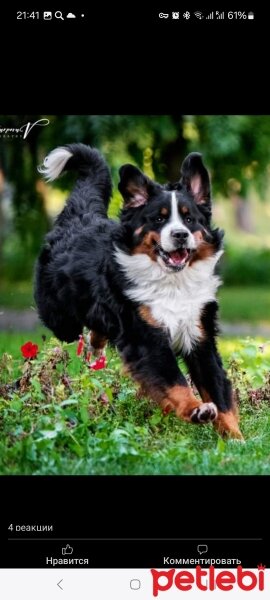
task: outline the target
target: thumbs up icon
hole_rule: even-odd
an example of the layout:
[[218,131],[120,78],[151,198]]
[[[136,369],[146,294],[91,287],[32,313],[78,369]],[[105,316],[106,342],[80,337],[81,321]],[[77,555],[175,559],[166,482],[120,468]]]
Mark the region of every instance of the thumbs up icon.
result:
[[73,549],[68,543],[65,548],[64,546],[62,549],[62,555],[71,555],[73,553]]

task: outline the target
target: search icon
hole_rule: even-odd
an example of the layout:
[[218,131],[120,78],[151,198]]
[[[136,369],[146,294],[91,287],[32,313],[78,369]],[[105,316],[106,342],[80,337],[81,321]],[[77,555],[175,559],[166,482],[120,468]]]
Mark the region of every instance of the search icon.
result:
[[63,16],[61,11],[56,11],[55,14],[55,18],[61,19],[64,20]]

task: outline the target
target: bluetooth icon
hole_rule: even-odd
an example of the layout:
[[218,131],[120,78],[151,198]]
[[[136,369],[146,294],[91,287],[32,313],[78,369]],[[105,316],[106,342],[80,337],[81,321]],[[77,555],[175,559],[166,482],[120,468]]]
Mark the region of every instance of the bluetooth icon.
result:
[[188,19],[190,18],[190,14],[187,10],[184,14],[183,12],[183,18]]

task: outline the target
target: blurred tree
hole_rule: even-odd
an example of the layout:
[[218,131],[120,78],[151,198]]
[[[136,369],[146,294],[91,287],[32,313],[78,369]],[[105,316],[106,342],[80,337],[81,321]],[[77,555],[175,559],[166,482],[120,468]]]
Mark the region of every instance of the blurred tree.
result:
[[67,115],[51,118],[51,127],[46,128],[42,139],[44,148],[43,155],[51,148],[58,144],[60,139],[62,144],[78,141],[98,147],[104,153],[112,168],[113,176],[117,178],[118,170],[124,161],[133,160],[140,168],[144,168],[145,158],[145,151],[151,150],[151,167],[154,175],[162,180],[179,178],[179,168],[187,150],[187,141],[183,136],[183,116],[179,115],[84,115],[77,116]]
[[[176,180],[179,176],[180,165],[187,153],[194,150],[202,152],[214,175],[214,191],[227,196],[233,184],[241,186],[241,192],[245,197],[250,186],[253,182],[261,195],[264,191],[267,180],[267,170],[270,160],[270,116],[227,115],[215,116],[185,116],[178,115],[71,115],[51,117],[51,127],[47,127],[42,138],[45,152],[59,143],[67,143],[78,141],[98,146],[105,154],[113,167],[122,164],[122,158],[129,158],[143,168],[145,149],[150,148],[152,152],[152,167],[155,176],[162,179]],[[114,153],[117,148],[120,158]]]
[[4,175],[3,171],[1,167],[1,162],[0,165],[0,258],[2,254],[2,249],[4,238],[4,221],[3,206],[3,202],[4,182]]
[[215,116],[203,116],[187,117],[185,125],[186,136],[189,140],[189,147],[193,150],[198,150],[203,153],[205,161],[212,171],[214,191],[230,198],[235,209],[236,225],[248,231],[252,230],[252,219],[249,211],[248,194],[252,185],[258,191],[260,198],[264,198],[266,188],[269,183],[270,149],[270,116],[226,115]]
[[[10,140],[1,138],[4,174],[13,185],[14,228],[24,247],[24,252],[35,257],[38,252],[47,223],[43,202],[37,191],[37,165],[43,161],[45,155],[56,146],[78,141],[98,147],[102,152],[110,164],[115,184],[118,180],[118,169],[124,162],[134,162],[148,174],[162,182],[167,180],[176,181],[179,177],[180,166],[187,153],[193,150],[202,152],[206,164],[210,167],[213,177],[214,192],[230,197],[234,205],[239,225],[248,229],[252,227],[247,209],[248,205],[244,201],[252,184],[256,187],[262,197],[269,178],[270,150],[270,116],[218,116],[187,116],[175,115],[68,115],[48,116],[51,124],[47,127],[34,127],[26,139]],[[5,127],[16,127],[20,123],[34,122],[45,116],[38,115],[2,116],[0,118]],[[69,185],[68,176],[57,181],[55,185],[67,189]]]
[[[1,153],[3,165],[3,172],[6,179],[13,184],[13,195],[12,199],[13,205],[14,224],[14,229],[23,248],[24,255],[23,260],[24,267],[26,271],[29,262],[29,270],[31,269],[32,257],[36,255],[40,247],[40,241],[47,228],[47,219],[43,201],[37,190],[36,186],[39,176],[37,172],[38,156],[38,148],[39,140],[43,127],[35,126],[25,139],[21,138],[16,139],[7,137],[1,139]],[[29,122],[33,123],[42,117],[35,115],[6,116],[0,115],[1,122],[8,128],[15,129]]]

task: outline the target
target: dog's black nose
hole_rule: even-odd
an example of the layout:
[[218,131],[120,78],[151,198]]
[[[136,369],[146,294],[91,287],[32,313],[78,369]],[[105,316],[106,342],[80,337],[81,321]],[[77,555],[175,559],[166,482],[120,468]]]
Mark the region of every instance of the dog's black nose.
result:
[[179,230],[175,229],[171,231],[171,236],[175,239],[180,242],[185,242],[188,236],[188,232],[181,230]]

